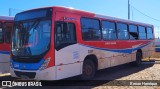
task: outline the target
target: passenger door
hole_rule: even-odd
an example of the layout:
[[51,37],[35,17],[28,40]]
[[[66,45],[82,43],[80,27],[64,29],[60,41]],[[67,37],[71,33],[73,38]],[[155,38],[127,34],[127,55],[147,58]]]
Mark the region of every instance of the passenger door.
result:
[[[59,79],[61,79],[77,75],[81,74],[80,73],[80,67],[79,50],[76,37],[76,20],[73,19],[76,17],[74,14],[71,14],[63,12],[57,12],[56,15],[56,20],[57,20],[55,24],[55,55],[55,62],[57,74],[56,78]],[[60,21],[60,19],[64,19],[64,21]]]

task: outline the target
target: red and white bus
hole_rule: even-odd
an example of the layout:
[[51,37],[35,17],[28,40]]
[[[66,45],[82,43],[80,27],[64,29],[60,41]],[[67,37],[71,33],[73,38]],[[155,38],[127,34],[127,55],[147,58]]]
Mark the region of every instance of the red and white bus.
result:
[[5,73],[9,73],[10,65],[10,50],[11,46],[10,42],[11,32],[13,28],[13,23],[14,17],[4,16],[0,16],[0,74]]
[[131,21],[121,19],[112,17],[105,16],[88,12],[62,7],[57,7],[56,6],[52,7],[42,8],[25,11],[17,14],[14,21],[15,26],[13,31],[12,38],[11,68],[11,76],[16,77],[27,78],[39,80],[57,80],[79,75],[81,75],[83,79],[92,79],[97,71],[98,70],[119,65],[132,62],[137,65],[140,65],[142,58],[150,57],[154,50],[153,45],[154,36],[153,31],[153,25]]

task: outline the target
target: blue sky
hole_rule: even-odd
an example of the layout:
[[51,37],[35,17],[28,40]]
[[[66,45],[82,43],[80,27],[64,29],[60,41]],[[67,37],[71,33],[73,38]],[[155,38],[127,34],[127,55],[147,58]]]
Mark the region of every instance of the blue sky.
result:
[[[11,10],[11,15],[15,15],[16,13],[21,11],[30,9],[34,8],[50,6],[59,6],[74,7],[72,8],[83,10],[92,12],[109,16],[112,16],[124,19],[125,19],[129,18],[127,16],[128,9],[127,4],[128,4],[128,0],[1,0],[0,8],[0,15],[9,15],[9,8],[13,8]],[[160,0],[130,0],[130,4],[145,14],[153,18],[160,20]],[[152,19],[148,17],[143,15],[133,8],[131,6],[131,20],[147,23],[153,24],[155,27],[155,35],[160,37],[160,21],[157,21]]]

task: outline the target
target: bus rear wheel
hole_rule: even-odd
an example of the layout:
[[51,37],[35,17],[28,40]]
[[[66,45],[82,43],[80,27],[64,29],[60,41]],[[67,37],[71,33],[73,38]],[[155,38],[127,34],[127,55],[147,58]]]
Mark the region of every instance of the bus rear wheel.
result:
[[90,80],[94,78],[96,72],[96,68],[93,61],[91,60],[85,60],[83,66],[83,72],[81,76],[81,79],[84,80]]

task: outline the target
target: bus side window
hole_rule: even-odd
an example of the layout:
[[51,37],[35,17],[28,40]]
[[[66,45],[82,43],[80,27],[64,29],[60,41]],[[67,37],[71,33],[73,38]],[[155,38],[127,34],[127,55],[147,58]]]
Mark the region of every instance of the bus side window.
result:
[[117,23],[117,27],[118,39],[123,40],[125,40],[129,39],[128,33],[127,24],[121,23]]
[[4,39],[3,38],[3,32],[2,27],[2,23],[0,23],[0,43],[3,43]]
[[147,39],[153,39],[153,29],[149,27],[147,27]]
[[116,40],[117,39],[116,34],[115,23],[113,22],[106,21],[102,21],[102,29],[103,39],[106,40]]
[[145,27],[141,26],[138,26],[139,38],[140,39],[144,40],[145,38],[146,40],[146,32]]
[[100,40],[101,38],[102,33],[101,35],[101,33],[100,20],[92,18],[90,18],[82,17],[81,20],[81,24],[82,38],[84,40],[92,41],[93,40]]
[[139,36],[138,38],[138,33],[137,26],[133,25],[129,25],[129,31],[130,39],[133,40],[138,40]]

